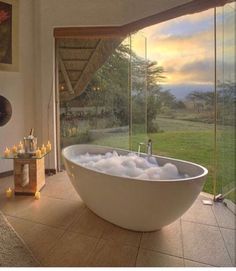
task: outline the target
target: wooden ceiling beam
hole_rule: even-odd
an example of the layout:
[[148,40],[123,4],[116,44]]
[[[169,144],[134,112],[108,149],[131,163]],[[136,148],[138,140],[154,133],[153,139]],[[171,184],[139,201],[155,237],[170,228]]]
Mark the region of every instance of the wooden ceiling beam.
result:
[[121,26],[115,26],[93,27],[59,27],[54,28],[54,38],[82,38],[91,39],[98,38],[102,39],[116,37],[121,37],[125,38],[126,36],[143,28],[166,21],[172,19],[185,15],[191,14],[203,11],[214,7],[223,6],[227,3],[233,1],[225,0],[193,0],[186,3],[161,12]]

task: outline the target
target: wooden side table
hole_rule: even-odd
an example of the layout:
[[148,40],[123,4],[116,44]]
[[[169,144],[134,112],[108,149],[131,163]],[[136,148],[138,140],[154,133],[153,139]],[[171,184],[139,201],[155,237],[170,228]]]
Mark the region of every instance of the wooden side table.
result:
[[12,156],[4,159],[13,159],[14,161],[14,189],[15,195],[35,195],[36,192],[41,190],[44,187],[45,183],[45,158],[46,154],[40,158],[32,157],[28,158],[14,157]]
[[15,195],[23,194],[24,195],[34,195],[36,191],[39,191],[44,187],[45,183],[45,166],[44,157],[43,157],[39,159],[24,159],[18,158],[14,159],[14,186],[15,184],[14,192],[15,190]]

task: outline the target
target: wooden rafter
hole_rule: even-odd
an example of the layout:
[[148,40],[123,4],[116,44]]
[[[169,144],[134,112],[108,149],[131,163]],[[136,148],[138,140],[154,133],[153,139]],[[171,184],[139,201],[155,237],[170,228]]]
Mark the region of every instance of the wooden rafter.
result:
[[80,75],[77,83],[75,84],[74,89],[76,95],[79,96],[86,88],[95,72],[104,64],[107,59],[117,47],[123,39],[121,38],[111,40],[107,39],[100,39],[93,53],[90,57],[87,63],[87,64],[83,70],[81,75]]
[[[64,48],[66,45],[65,39],[61,42],[62,47],[61,48],[59,44],[58,49],[60,53],[59,64],[61,69],[59,77],[61,77],[60,82],[65,81],[66,87],[66,91],[60,92],[60,99],[64,101],[68,101],[73,99],[81,94],[86,88],[94,75],[99,68],[105,63],[108,58],[122,41],[124,37],[117,37],[114,39],[97,39],[93,50],[88,49],[89,55],[85,51],[76,58],[77,52],[81,50],[80,45],[86,43],[86,40],[75,40],[74,44],[70,41],[70,45],[73,46],[74,55],[70,54],[71,59],[67,58],[69,54],[66,54],[67,49]],[[88,57],[85,59],[81,59],[86,56]],[[63,47],[63,55],[61,49]],[[76,53],[76,48],[78,48]],[[72,77],[72,73],[74,73]]]
[[74,90],[71,84],[71,82],[66,69],[63,61],[61,58],[60,53],[58,55],[60,68],[62,73],[67,86],[68,90],[70,94],[74,94]]
[[75,92],[81,82],[81,79],[86,71],[89,63],[90,63],[90,61],[93,57],[96,51],[99,47],[99,44],[100,46],[102,40],[98,40],[98,41],[94,49],[94,50],[90,56],[86,64],[86,65],[83,70],[81,75],[80,75],[78,80],[77,83],[76,83],[74,88],[75,90]]

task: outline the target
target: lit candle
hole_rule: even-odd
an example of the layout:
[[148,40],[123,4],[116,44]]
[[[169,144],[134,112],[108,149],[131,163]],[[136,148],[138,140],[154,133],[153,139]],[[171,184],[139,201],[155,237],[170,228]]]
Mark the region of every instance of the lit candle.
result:
[[14,145],[12,148],[12,152],[15,157],[17,154],[17,147]]
[[11,198],[12,196],[13,191],[11,190],[13,189],[9,188],[6,190],[6,196],[7,198]]
[[20,142],[18,146],[18,150],[23,150],[23,145],[21,141]]
[[46,154],[46,146],[45,148],[44,143],[41,148],[41,154],[44,155]]
[[40,193],[41,192],[37,191],[35,193],[35,199],[39,200],[40,198]]
[[4,157],[7,158],[10,156],[10,149],[8,149],[7,146],[4,152]]
[[38,148],[36,151],[36,158],[41,158],[41,150]]
[[49,152],[51,151],[51,144],[49,140],[46,146],[46,151]]

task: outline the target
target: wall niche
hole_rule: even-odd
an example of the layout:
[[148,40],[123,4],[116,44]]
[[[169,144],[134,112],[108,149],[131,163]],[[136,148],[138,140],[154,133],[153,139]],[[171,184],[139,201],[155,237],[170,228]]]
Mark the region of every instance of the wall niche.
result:
[[11,104],[8,99],[7,100],[4,96],[0,95],[0,127],[3,126],[8,123],[11,118],[12,114],[12,108]]

